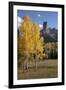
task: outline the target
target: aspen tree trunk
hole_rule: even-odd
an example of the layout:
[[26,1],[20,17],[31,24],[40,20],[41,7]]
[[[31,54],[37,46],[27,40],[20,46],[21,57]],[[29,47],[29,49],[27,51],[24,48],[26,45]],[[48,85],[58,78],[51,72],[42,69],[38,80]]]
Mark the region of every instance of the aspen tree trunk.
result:
[[23,64],[23,72],[25,72],[25,70],[28,70],[28,58],[26,58],[25,62]]
[[25,62],[26,66],[25,64],[25,69],[28,70],[28,61],[29,57],[28,54],[27,54]]
[[36,55],[35,62],[35,70],[37,70],[37,61],[38,59]]
[[26,70],[28,70],[28,56],[26,59]]
[[22,65],[23,69],[23,73],[24,72],[24,68],[25,70],[24,65],[25,64]]

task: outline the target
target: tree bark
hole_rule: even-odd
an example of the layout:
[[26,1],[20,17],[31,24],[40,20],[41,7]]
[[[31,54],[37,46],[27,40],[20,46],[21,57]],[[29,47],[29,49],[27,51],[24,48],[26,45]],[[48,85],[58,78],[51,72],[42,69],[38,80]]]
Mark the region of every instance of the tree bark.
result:
[[35,72],[37,69],[37,61],[38,59],[36,55],[35,62]]

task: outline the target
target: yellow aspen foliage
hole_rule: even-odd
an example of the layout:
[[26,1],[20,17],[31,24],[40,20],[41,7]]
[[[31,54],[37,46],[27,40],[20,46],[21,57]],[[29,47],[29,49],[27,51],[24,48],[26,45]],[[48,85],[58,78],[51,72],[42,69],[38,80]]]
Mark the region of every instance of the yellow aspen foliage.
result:
[[36,53],[36,54],[41,53],[43,53],[43,40],[40,36],[40,29],[39,24],[36,24],[36,22],[33,26],[34,31],[33,29],[34,37],[34,49]]
[[22,50],[23,48],[22,52],[24,52],[27,53],[25,52],[30,53],[31,52],[33,48],[32,47],[32,38],[31,40],[32,36],[32,30],[33,26],[32,22],[28,16],[26,16],[22,18],[24,19],[24,20],[20,28],[20,36],[22,40],[21,42],[22,46]]
[[40,57],[42,57],[43,51],[43,43],[44,45],[43,39],[44,38],[40,37],[40,29],[39,24],[35,23],[32,23],[32,21],[30,17],[28,16],[24,16],[23,19],[23,21],[20,28],[18,40],[18,49],[21,54],[24,55],[28,56],[32,53],[33,53],[37,56]]

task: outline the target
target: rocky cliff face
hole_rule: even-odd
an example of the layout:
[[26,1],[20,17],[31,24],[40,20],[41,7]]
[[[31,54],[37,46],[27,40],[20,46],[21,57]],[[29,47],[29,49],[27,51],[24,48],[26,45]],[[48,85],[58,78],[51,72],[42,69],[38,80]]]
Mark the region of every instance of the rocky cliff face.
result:
[[46,22],[44,23],[43,24],[43,29],[39,32],[41,32],[41,36],[44,38],[44,42],[47,42],[45,43],[50,42],[57,42],[58,40],[58,30],[54,28],[49,28],[47,22]]

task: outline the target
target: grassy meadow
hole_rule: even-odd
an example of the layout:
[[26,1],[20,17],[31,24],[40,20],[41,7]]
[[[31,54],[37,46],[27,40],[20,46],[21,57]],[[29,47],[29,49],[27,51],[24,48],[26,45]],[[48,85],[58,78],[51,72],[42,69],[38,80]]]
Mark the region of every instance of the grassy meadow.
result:
[[27,79],[34,79],[47,78],[56,78],[58,75],[57,76],[58,72],[58,60],[54,59],[50,59],[48,60],[38,61],[37,64],[37,69],[35,69],[35,65],[34,61],[32,61],[28,63],[28,68],[29,66],[28,70],[24,70],[24,72],[22,67],[18,67],[18,73],[17,71],[18,75],[17,73],[18,77],[18,80]]

